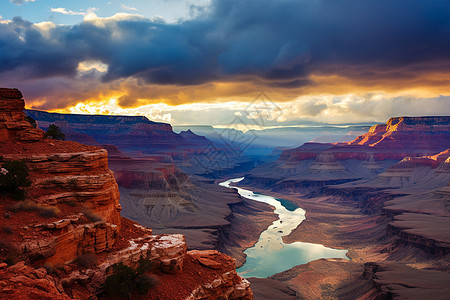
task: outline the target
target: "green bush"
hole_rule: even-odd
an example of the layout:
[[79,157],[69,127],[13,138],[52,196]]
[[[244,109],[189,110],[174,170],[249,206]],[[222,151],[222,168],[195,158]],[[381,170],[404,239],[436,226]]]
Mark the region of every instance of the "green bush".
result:
[[14,199],[19,200],[24,199],[25,195],[25,188],[31,185],[31,182],[28,177],[29,175],[29,171],[27,166],[24,160],[18,161],[10,161],[4,162],[0,171],[0,192],[9,193]]
[[45,134],[45,137],[50,137],[55,140],[65,140],[65,134],[61,131],[60,127],[56,126],[55,124],[51,124],[47,130]]
[[113,271],[112,275],[108,276],[103,287],[105,294],[113,298],[119,296],[119,297],[131,299],[132,294],[136,293],[140,295],[145,295],[151,287],[153,287],[157,283],[155,278],[147,275],[146,272],[152,268],[152,263],[147,259],[141,258],[138,263],[138,267],[134,269],[125,265],[122,263],[117,263],[112,265]]

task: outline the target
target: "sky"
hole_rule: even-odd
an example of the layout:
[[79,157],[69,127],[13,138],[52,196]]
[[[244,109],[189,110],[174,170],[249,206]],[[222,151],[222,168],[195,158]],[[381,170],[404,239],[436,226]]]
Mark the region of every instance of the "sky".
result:
[[267,126],[282,126],[311,123],[331,123],[335,124],[381,122],[396,116],[450,115],[450,1],[442,0],[190,0],[109,0],[0,0],[0,86],[18,88],[23,92],[28,108],[57,112],[144,115],[155,121],[169,122],[174,125],[199,124],[222,126],[234,122]]

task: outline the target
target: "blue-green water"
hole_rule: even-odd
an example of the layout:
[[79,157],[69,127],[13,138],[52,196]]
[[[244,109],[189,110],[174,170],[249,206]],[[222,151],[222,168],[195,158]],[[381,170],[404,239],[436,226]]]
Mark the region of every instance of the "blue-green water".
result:
[[317,259],[324,258],[346,258],[347,250],[341,250],[329,248],[319,244],[296,242],[288,244],[283,242],[282,237],[290,234],[305,218],[305,211],[301,208],[289,201],[268,196],[230,185],[232,183],[236,183],[244,179],[243,177],[225,181],[219,184],[222,186],[236,189],[241,196],[249,199],[266,203],[275,207],[274,211],[278,216],[279,219],[273,222],[266,230],[262,232],[258,241],[253,247],[246,249],[245,254],[247,255],[246,262],[243,266],[237,269],[238,273],[245,277],[255,277],[264,278],[289,269],[297,265],[304,264]]

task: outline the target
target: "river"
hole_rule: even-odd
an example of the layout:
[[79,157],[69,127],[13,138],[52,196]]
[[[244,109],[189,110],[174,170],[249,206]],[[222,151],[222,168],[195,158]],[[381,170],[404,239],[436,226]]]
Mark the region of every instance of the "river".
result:
[[275,207],[274,213],[278,214],[278,220],[274,221],[266,230],[262,232],[258,241],[254,246],[245,250],[245,254],[247,255],[246,262],[243,266],[237,269],[237,272],[244,277],[253,277],[264,278],[289,269],[297,265],[304,264],[317,259],[324,258],[343,258],[348,259],[346,255],[347,250],[341,250],[329,248],[319,244],[296,242],[288,244],[283,242],[282,237],[290,234],[305,218],[305,210],[286,200],[276,198],[266,195],[255,193],[249,190],[233,186],[230,184],[242,181],[244,177],[226,180],[218,185],[226,187],[236,189],[241,196],[252,200],[266,203]]

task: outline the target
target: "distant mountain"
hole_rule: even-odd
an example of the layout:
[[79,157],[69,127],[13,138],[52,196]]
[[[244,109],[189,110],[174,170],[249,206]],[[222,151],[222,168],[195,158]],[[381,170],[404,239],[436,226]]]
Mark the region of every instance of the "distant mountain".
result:
[[258,130],[251,130],[244,132],[231,128],[216,128],[206,125],[194,125],[174,126],[174,131],[178,132],[186,130],[191,130],[197,134],[204,136],[218,144],[223,143],[238,136],[251,141],[244,150],[245,154],[252,156],[256,156],[263,160],[267,160],[274,155],[280,155],[279,148],[292,148],[303,144],[310,141],[331,143],[352,141],[359,135],[363,134],[369,130],[370,126],[364,124],[342,125],[334,125],[318,124],[320,125],[297,126],[270,128]]

